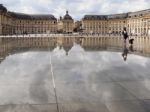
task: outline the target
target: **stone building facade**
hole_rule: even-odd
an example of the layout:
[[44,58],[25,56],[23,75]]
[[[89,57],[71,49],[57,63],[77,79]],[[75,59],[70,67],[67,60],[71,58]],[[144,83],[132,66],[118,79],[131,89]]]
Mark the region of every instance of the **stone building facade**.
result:
[[130,35],[146,35],[150,34],[150,9],[141,11],[125,13],[120,14],[108,15],[85,15],[82,19],[82,28],[84,33],[92,33],[109,34],[120,34],[124,27],[126,27]]
[[74,21],[71,16],[70,16],[68,11],[66,11],[66,13],[64,17],[62,18],[61,16],[60,19],[58,21],[58,31],[61,33],[72,33],[74,28]]
[[127,23],[128,31],[132,34],[142,35],[146,35],[146,34],[150,33],[150,9],[146,10],[145,10],[132,13],[128,13]]
[[15,34],[31,34],[60,33],[73,33],[74,31],[86,33],[90,33],[109,34],[120,34],[124,27],[126,27],[130,35],[150,35],[150,9],[134,12],[124,13],[120,14],[104,15],[85,15],[81,20],[81,21],[74,22],[73,18],[69,15],[68,10],[64,16],[57,20],[53,15],[49,14],[45,15],[41,15],[39,14],[35,15],[12,12],[8,11],[7,8],[0,4],[0,35]]
[[20,13],[18,13],[7,11],[7,10],[1,3],[0,6],[0,34],[4,34],[2,35],[9,34],[31,34],[35,33],[33,34],[40,33],[53,33],[57,31],[57,19],[52,15],[51,14],[47,15],[32,15]]
[[107,33],[108,26],[107,28],[108,24],[107,21],[107,17],[102,15],[85,15],[83,19],[82,20],[82,26],[83,32],[88,33],[103,33],[101,34],[106,33]]

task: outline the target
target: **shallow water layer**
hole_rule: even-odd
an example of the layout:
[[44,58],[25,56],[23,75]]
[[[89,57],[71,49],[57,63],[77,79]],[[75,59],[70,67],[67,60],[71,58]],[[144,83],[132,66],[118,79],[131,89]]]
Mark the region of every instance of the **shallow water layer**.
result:
[[150,58],[148,58],[132,54],[128,54],[127,60],[125,61],[123,60],[121,52],[101,51],[85,51],[80,45],[76,44],[66,53],[63,47],[61,48],[57,47],[50,51],[48,48],[45,50],[32,50],[10,54],[1,62],[0,67],[0,112],[149,112],[150,110],[150,68]]

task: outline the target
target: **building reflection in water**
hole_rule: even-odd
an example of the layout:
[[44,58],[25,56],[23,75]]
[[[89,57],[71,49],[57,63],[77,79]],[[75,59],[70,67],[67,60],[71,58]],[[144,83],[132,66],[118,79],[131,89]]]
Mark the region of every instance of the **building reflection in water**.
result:
[[[52,79],[50,73],[54,73],[50,70],[53,70],[54,72],[56,84],[56,92],[58,96],[58,108],[65,112],[98,112],[102,111],[109,112],[147,112],[142,110],[149,107],[149,103],[146,103],[147,99],[150,99],[149,90],[150,90],[149,86],[150,60],[149,58],[144,58],[140,56],[128,55],[134,53],[138,55],[150,56],[150,49],[149,38],[133,38],[135,43],[130,45],[128,41],[124,46],[122,39],[118,37],[94,37],[74,38],[70,37],[58,38],[29,38],[0,38],[0,53],[1,61],[5,59],[8,55],[23,52],[27,53],[16,54],[18,55],[9,56],[1,65],[0,70],[1,76],[0,80],[1,90],[0,104],[1,104],[0,112],[6,109],[7,111],[11,110],[11,112],[20,112],[20,110],[23,112],[27,111],[30,112],[47,112],[52,110],[52,112],[56,112],[56,101],[54,97],[54,91],[52,85]],[[127,63],[123,62],[121,54],[124,53],[124,49],[128,49],[129,51],[127,55],[128,57]],[[47,51],[45,52],[27,52],[25,51],[37,51],[35,50],[42,51]],[[100,52],[103,51],[114,51],[120,53],[106,52]],[[50,56],[52,56],[52,60],[50,60]],[[143,102],[146,104],[143,107]],[[46,52],[51,50],[52,52]]]
[[[58,46],[64,49],[66,53],[66,55],[69,55],[69,52],[72,47],[73,47],[74,43],[80,44],[84,49],[86,51],[102,51],[106,50],[108,51],[123,52],[122,54],[123,59],[126,61],[127,59],[128,53],[133,53],[138,55],[147,56],[149,57],[150,55],[150,39],[147,37],[132,37],[128,43],[127,41],[125,45],[120,37],[40,37],[42,38],[38,37],[6,37],[8,38],[1,37],[0,40],[0,61],[4,60],[6,56],[10,55],[8,54],[13,54],[18,52],[22,52],[32,50],[44,50],[51,51]],[[134,40],[134,45],[133,43]],[[133,49],[134,47],[134,51]]]

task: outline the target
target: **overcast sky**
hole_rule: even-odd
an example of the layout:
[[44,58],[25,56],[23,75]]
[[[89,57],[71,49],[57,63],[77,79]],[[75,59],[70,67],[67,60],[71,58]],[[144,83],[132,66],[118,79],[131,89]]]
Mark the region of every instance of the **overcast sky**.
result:
[[71,17],[72,15],[75,20],[79,19],[83,17],[83,15],[88,14],[108,14],[117,13],[128,12],[146,9],[150,8],[150,0],[0,0],[2,4],[8,8],[8,10],[18,12],[28,13],[33,14],[52,14],[56,17],[62,16],[64,15],[66,10],[69,10]]

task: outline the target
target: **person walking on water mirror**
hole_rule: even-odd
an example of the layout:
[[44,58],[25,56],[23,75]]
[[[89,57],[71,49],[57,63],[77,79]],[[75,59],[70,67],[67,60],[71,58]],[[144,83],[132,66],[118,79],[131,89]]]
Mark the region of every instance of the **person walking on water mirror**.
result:
[[124,38],[124,43],[126,43],[126,39],[128,38],[128,34],[126,28],[127,27],[124,27],[122,32],[123,40]]
[[123,46],[123,51],[122,56],[124,61],[128,60],[127,59],[127,58],[129,51],[127,48],[127,46],[126,41]]

